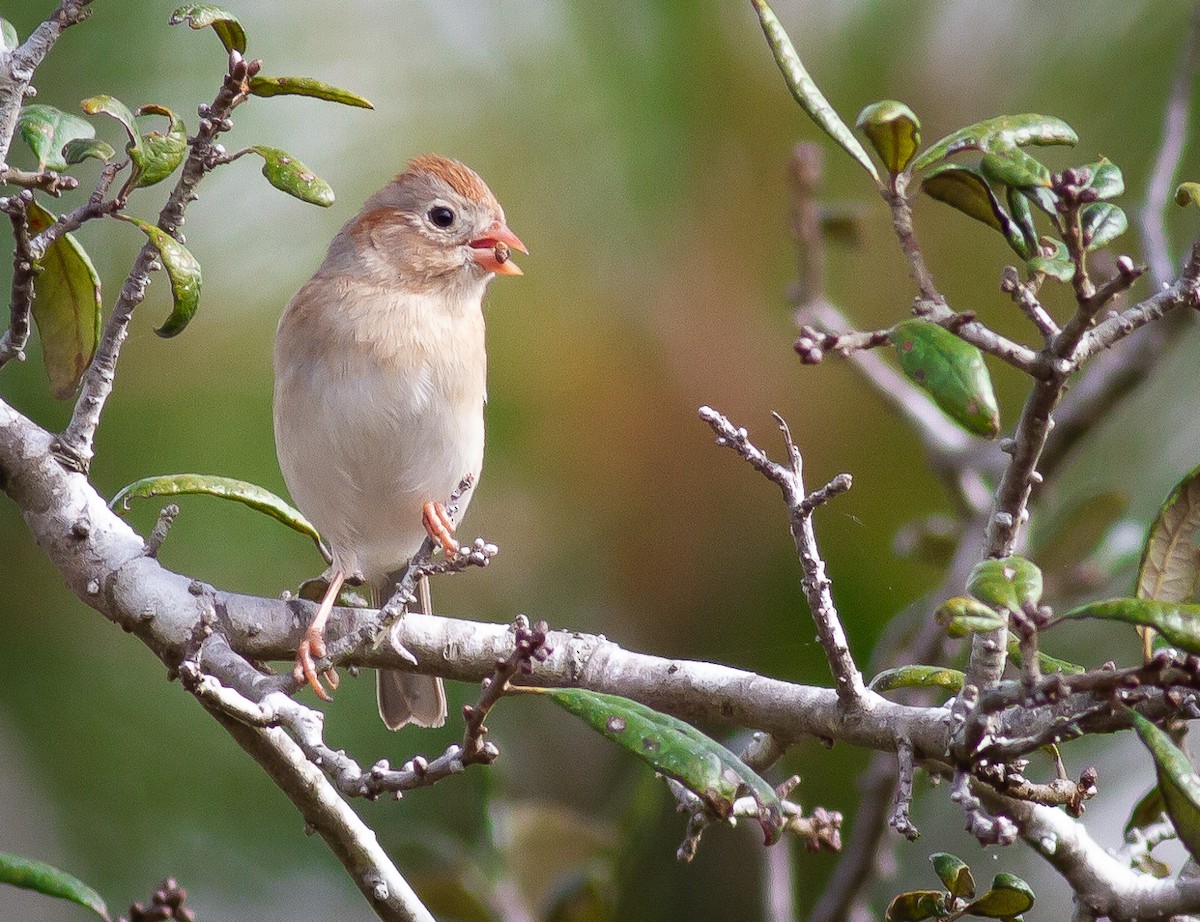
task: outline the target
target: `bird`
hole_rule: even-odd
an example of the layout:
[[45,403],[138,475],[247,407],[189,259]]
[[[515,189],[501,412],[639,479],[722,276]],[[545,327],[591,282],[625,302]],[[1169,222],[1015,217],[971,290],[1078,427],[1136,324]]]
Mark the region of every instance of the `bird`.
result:
[[[482,304],[489,282],[498,275],[522,276],[510,253],[529,250],[508,227],[503,209],[480,175],[457,160],[427,153],[412,160],[340,229],[318,269],[289,302],[280,319],[274,346],[274,434],[281,471],[296,507],[314,524],[329,548],[328,587],[298,649],[293,674],[324,700],[331,700],[314,663],[325,655],[324,628],[343,584],[370,584],[375,602],[390,597],[395,573],[404,568],[429,535],[448,555],[456,552],[455,522],[444,505],[465,477],[472,482],[457,503],[460,521],[478,482],[483,460],[487,362]],[[387,727],[443,725],[447,712],[441,678],[383,669],[376,680],[379,713]],[[337,673],[330,668],[322,677],[336,689]]]

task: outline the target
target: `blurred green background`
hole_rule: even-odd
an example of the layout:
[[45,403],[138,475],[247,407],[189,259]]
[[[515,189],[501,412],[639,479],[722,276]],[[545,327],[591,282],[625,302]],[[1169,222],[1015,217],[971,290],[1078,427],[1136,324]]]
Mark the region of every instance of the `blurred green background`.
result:
[[[271,437],[271,341],[279,312],[361,201],[420,152],[435,151],[465,160],[489,182],[530,251],[521,280],[499,279],[488,298],[490,372],[486,474],[463,533],[482,533],[502,548],[493,567],[435,585],[438,612],[503,623],[520,611],[560,627],[602,633],[633,650],[714,660],[796,681],[827,684],[777,491],[713,442],[695,409],[710,402],[777,452],[771,409],[790,419],[813,485],[849,470],[856,486],[819,515],[818,532],[855,653],[865,662],[887,620],[938,582],[937,568],[893,557],[892,536],[906,521],[950,510],[912,435],[845,364],[800,367],[785,289],[795,270],[786,218],[785,165],[793,143],[818,135],[786,92],[748,2],[587,2],[232,3],[268,73],[312,75],[371,97],[374,113],[291,97],[254,101],[239,111],[227,147],[258,143],[288,148],[335,187],[338,203],[318,210],[271,189],[250,157],[208,178],[184,228],[205,275],[202,309],[186,334],[166,342],[151,332],[169,311],[161,276],[136,317],[98,440],[92,480],[105,495],[146,474],[195,471],[242,477],[283,493]],[[0,673],[0,848],[58,863],[94,884],[116,908],[145,897],[162,875],[178,876],[202,919],[369,919],[367,908],[320,841],[304,837],[298,814],[143,648],[66,593],[10,504],[0,503],[2,666]],[[995,113],[1037,111],[1064,117],[1082,137],[1078,159],[1052,150],[1051,167],[1109,156],[1126,170],[1132,217],[1158,143],[1161,107],[1188,12],[1181,2],[966,2],[962,0],[778,1],[776,9],[817,81],[846,121],[876,98],[902,98],[922,117],[927,140]],[[511,700],[491,722],[502,760],[396,802],[356,805],[410,874],[456,871],[487,835],[509,842],[517,876],[548,872],[570,849],[535,850],[520,829],[546,844],[550,825],[581,827],[564,809],[607,823],[573,840],[620,841],[621,919],[760,918],[762,848],[756,830],[710,830],[692,866],[673,859],[684,823],[650,773],[541,702]],[[69,110],[94,93],[172,107],[195,125],[195,104],[213,98],[224,63],[215,35],[166,25],[175,2],[95,3],[93,20],[66,33],[37,76],[38,100]],[[1085,444],[1051,499],[1061,505],[1114,486],[1130,491],[1132,513],[1144,520],[1199,453],[1192,384],[1199,345],[1191,335],[1156,382]],[[274,595],[322,569],[306,540],[236,505],[188,497],[160,557],[166,565],[228,589]],[[913,296],[885,214],[858,165],[828,150],[829,201],[866,203],[862,248],[830,251],[830,297],[864,329],[904,316]],[[916,213],[930,264],[950,299],[1016,336],[1028,333],[996,283],[1011,255],[998,236],[927,200]],[[327,739],[367,763],[438,753],[462,728],[387,734],[375,716],[372,680],[346,681],[328,710]],[[934,883],[924,859],[939,848],[975,854],[942,791],[918,800],[913,817],[925,833],[872,892],[879,912],[896,890]],[[804,776],[799,799],[853,816],[862,752],[802,743],[784,766]],[[1105,773],[1111,749],[1067,749],[1070,770],[1098,761],[1103,795],[1088,811],[1105,843],[1114,843],[1132,797],[1148,786],[1149,761],[1130,740],[1115,741],[1137,770]],[[35,345],[29,362],[0,373],[0,394],[49,428],[62,427],[70,408],[49,398]],[[81,232],[112,301],[142,237],[115,222]],[[1116,633],[1056,638],[1061,652],[1091,663],[1136,657],[1136,640]],[[80,911],[0,888],[0,918],[75,919]],[[798,852],[794,871],[801,907],[812,906],[835,859]],[[1046,881],[1045,869],[1015,849],[978,858],[977,879],[995,866]],[[0,11],[25,35],[54,5],[48,0],[9,0]],[[1023,382],[993,367],[1007,428],[1017,417]],[[1044,918],[1066,916],[1065,888],[1041,885]],[[151,218],[166,192],[157,188],[135,198],[134,213]],[[1172,217],[1177,246],[1196,230],[1194,215]],[[148,502],[132,518],[147,533],[158,507]],[[452,714],[476,689],[452,686]],[[1181,178],[1200,178],[1196,155],[1188,153]],[[101,136],[120,144],[116,123],[97,121]]]

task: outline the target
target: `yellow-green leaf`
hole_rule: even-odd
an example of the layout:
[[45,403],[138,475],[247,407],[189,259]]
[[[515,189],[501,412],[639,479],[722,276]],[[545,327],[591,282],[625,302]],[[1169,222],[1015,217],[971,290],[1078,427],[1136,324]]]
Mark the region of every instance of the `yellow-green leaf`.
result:
[[999,148],[982,156],[980,163],[980,168],[984,176],[989,180],[1005,186],[1021,189],[1036,187],[1051,187],[1050,170],[1019,147],[1012,146]]
[[988,559],[976,564],[968,578],[967,589],[970,594],[985,604],[999,610],[1017,611],[1026,605],[1036,605],[1040,602],[1043,586],[1041,570],[1031,561],[1016,555],[997,559]]
[[941,139],[921,154],[912,165],[913,171],[922,170],[947,157],[964,150],[976,150],[988,152],[1007,147],[1031,145],[1075,144],[1079,140],[1074,130],[1061,119],[1032,113],[991,118],[960,129]]
[[348,90],[308,77],[282,76],[270,76],[258,74],[250,78],[249,84],[251,94],[264,98],[282,95],[291,95],[304,96],[361,108],[374,109],[373,104],[365,98]]
[[297,510],[280,497],[263,488],[248,482],[223,476],[187,473],[148,477],[127,485],[113,497],[110,507],[119,513],[127,512],[133,499],[190,494],[203,494],[236,501],[271,517],[313,540],[320,548],[321,540],[315,527]]
[[1132,709],[1130,715],[1134,728],[1153,758],[1166,812],[1188,852],[1195,859],[1200,853],[1200,779],[1188,758],[1162,729]]
[[62,154],[68,164],[78,164],[89,158],[106,161],[112,158],[115,154],[114,148],[106,142],[95,138],[76,138],[63,145]]
[[969,431],[987,438],[995,438],[1000,432],[999,412],[991,382],[982,354],[978,349],[937,324],[920,319],[910,319],[897,324],[889,332],[889,338],[896,350],[902,368],[906,375],[926,391],[949,417]]
[[1177,187],[1174,197],[1177,204],[1184,206],[1191,204],[1196,205],[1200,205],[1200,183],[1192,182],[1184,182]]
[[0,17],[0,52],[10,52],[14,50],[19,46],[20,42],[19,36],[14,26],[7,20]]
[[125,104],[118,99],[106,94],[102,94],[84,99],[81,103],[81,108],[89,114],[106,114],[115,119],[122,125],[125,130],[129,140],[127,148],[131,153],[137,147],[139,140],[136,124],[133,114]]
[[284,150],[260,145],[248,148],[263,158],[262,173],[273,186],[303,201],[324,207],[332,205],[335,200],[334,192],[330,186],[300,161]]
[[72,902],[91,911],[107,922],[109,916],[105,902],[97,892],[77,878],[49,864],[8,853],[0,853],[0,882]]
[[128,149],[134,164],[137,186],[144,187],[153,185],[170,176],[183,161],[187,152],[187,129],[182,120],[166,107],[151,104],[138,108],[137,115],[152,114],[162,115],[169,120],[169,128],[165,135],[154,130],[142,136],[140,143]]
[[1062,614],[1062,619],[1094,619],[1118,621],[1158,631],[1169,644],[1189,653],[1200,653],[1200,605],[1144,598],[1115,598],[1087,603]]
[[964,673],[958,670],[939,666],[916,664],[887,669],[875,676],[870,683],[871,691],[882,692],[902,688],[939,688],[956,693],[961,690],[964,679]]
[[965,910],[970,914],[989,918],[1012,919],[1027,911],[1035,904],[1035,894],[1026,882],[1020,878],[1006,872],[1002,872],[995,875],[991,889],[969,905]]
[[887,169],[895,175],[908,165],[920,144],[920,121],[908,106],[895,100],[885,100],[867,106],[859,114],[856,125],[869,139]]
[[[101,283],[94,265],[76,238],[70,233],[61,236],[48,246],[38,265],[32,314],[39,333],[45,367],[53,395],[61,400],[75,394],[80,379],[95,353],[101,332]],[[30,230],[36,234],[51,226],[56,218],[34,201],[27,209]]]
[[968,864],[960,858],[950,853],[936,853],[930,856],[930,860],[936,873],[952,897],[959,899],[972,899],[975,894],[975,884]]
[[919,890],[901,893],[894,897],[886,911],[885,919],[889,922],[918,922],[925,919],[946,914],[945,899],[942,891],[930,890]]
[[860,164],[879,183],[879,175],[870,157],[829,103],[806,70],[785,30],[765,0],[752,0],[763,30],[779,68],[791,93],[811,119]]
[[968,165],[951,163],[942,165],[930,171],[923,179],[921,185],[922,190],[931,197],[953,207],[974,219],[1001,233],[1012,248],[1024,258],[1028,255],[1029,249],[1026,239],[1020,228],[1012,221],[984,176],[977,168]]
[[61,152],[64,145],[75,139],[94,137],[95,130],[91,123],[73,114],[64,112],[50,105],[33,104],[22,107],[18,114],[16,131],[34,153],[39,169],[46,168],[57,171],[65,170],[68,165]]
[[976,599],[968,597],[954,597],[943,603],[935,613],[936,621],[953,637],[963,637],[971,633],[991,631],[1007,625],[1007,617],[999,613]]
[[1142,553],[1136,585],[1136,597],[1182,602],[1193,598],[1200,583],[1200,562],[1197,558],[1196,543],[1200,528],[1200,466],[1187,474],[1171,491],[1161,506],[1155,520],[1149,529]]
[[228,53],[235,50],[244,54],[247,46],[246,34],[238,19],[231,13],[215,5],[204,3],[195,3],[181,6],[172,13],[168,20],[169,24],[175,25],[186,22],[192,30],[197,30],[211,26]]
[[1051,277],[1065,284],[1070,282],[1074,275],[1075,267],[1065,244],[1060,240],[1043,236],[1041,244],[1041,252],[1029,259],[1027,265],[1031,272],[1040,273]]
[[198,306],[202,281],[200,266],[188,249],[173,237],[153,224],[118,213],[117,217],[135,225],[144,232],[157,251],[170,280],[173,299],[173,309],[164,324],[154,332],[165,338],[173,337],[184,330],[195,314]]

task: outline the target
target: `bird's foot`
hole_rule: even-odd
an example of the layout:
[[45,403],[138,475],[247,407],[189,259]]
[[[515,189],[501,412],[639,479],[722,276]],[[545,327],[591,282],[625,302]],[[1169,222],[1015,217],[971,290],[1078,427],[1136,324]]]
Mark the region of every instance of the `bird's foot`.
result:
[[319,675],[315,663],[326,655],[325,641],[322,632],[313,631],[310,627],[297,649],[296,660],[293,669],[293,676],[296,682],[309,684],[317,696],[325,701],[332,701],[332,696],[326,691],[322,681],[322,677],[328,682],[331,689],[336,689],[340,682],[335,669],[331,668]]
[[439,502],[426,502],[423,507],[423,522],[427,533],[432,540],[441,547],[447,556],[452,556],[458,552],[459,545],[455,537],[456,525],[443,503]]

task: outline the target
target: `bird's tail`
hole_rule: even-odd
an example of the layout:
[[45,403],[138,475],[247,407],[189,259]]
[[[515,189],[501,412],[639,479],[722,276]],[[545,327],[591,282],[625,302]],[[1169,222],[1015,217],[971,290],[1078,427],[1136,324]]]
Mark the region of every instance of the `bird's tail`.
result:
[[[379,670],[377,674],[377,697],[379,713],[385,725],[392,730],[397,730],[409,723],[424,727],[440,727],[446,722],[447,708],[444,686],[441,678],[394,670]],[[432,614],[431,595],[427,578],[420,578],[417,587],[421,611],[425,614]],[[395,586],[395,579],[390,575],[375,590],[377,605],[384,604]]]

